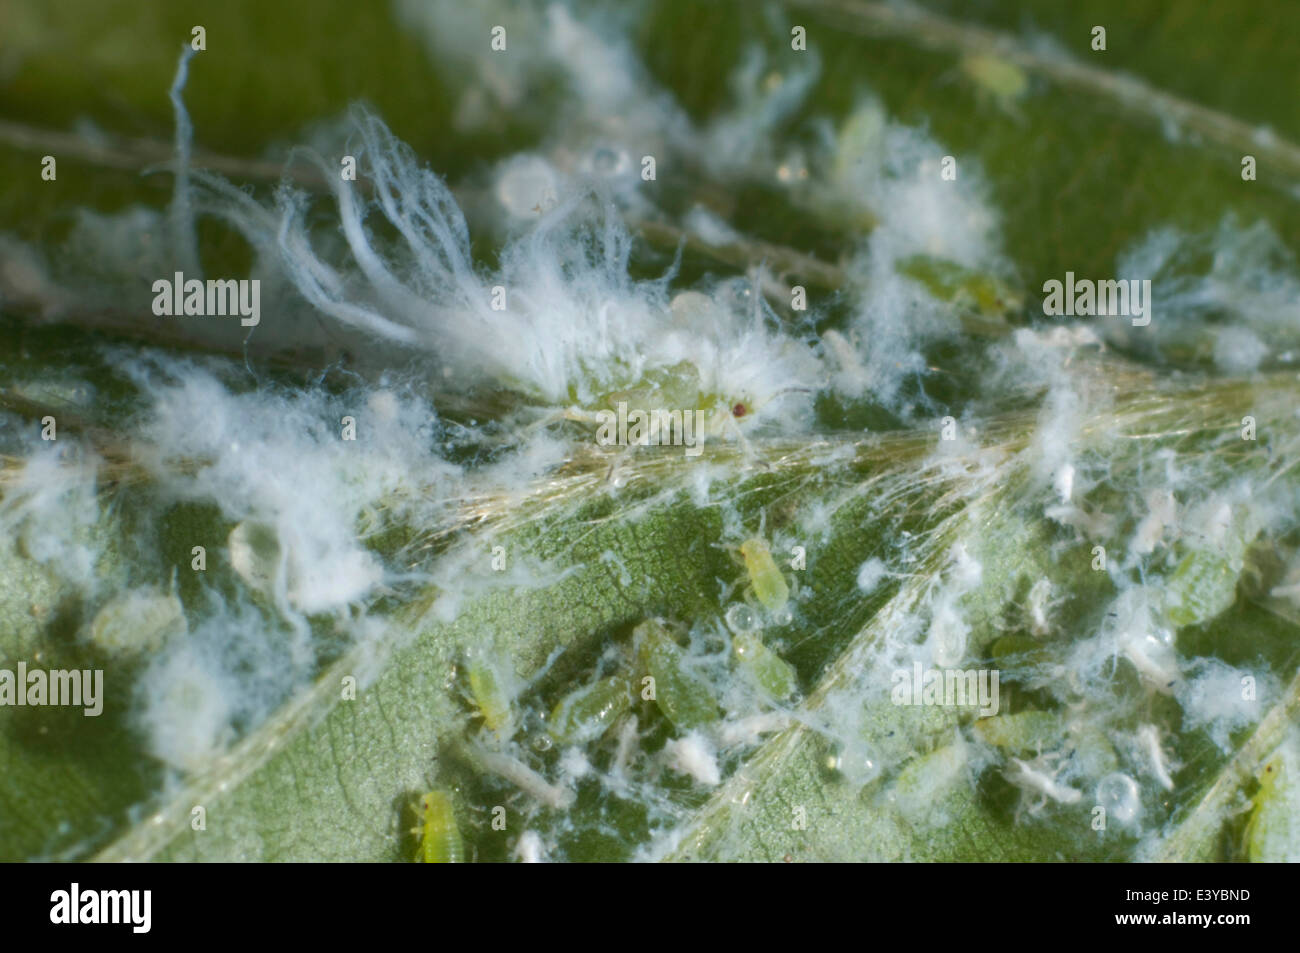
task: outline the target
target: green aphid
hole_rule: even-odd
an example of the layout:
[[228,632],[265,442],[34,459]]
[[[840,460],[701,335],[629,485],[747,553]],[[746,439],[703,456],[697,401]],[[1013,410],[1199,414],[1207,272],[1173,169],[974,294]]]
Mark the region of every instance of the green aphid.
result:
[[655,701],[658,707],[678,731],[684,732],[712,722],[718,717],[718,706],[710,687],[686,669],[684,652],[661,622],[648,619],[634,630],[634,640],[639,646],[639,658],[644,669],[653,680]]
[[951,303],[962,312],[963,326],[967,333],[978,336],[1001,336],[1008,330],[1006,316],[1023,308],[1024,296],[993,275],[967,268],[954,262],[925,255],[915,255],[899,263],[898,273],[920,282],[934,297]]
[[1294,862],[1297,843],[1300,839],[1300,818],[1297,814],[1294,793],[1294,781],[1283,753],[1279,751],[1267,760],[1257,775],[1261,787],[1253,799],[1254,806],[1245,831],[1246,854],[1249,862]]
[[634,408],[670,407],[695,408],[700,406],[701,388],[698,368],[689,361],[681,361],[674,365],[648,370],[637,384],[632,387],[611,392],[600,397],[592,409],[614,408],[621,401]]
[[1065,749],[1070,752],[1069,757],[1072,764],[1085,776],[1098,777],[1120,770],[1120,762],[1114,746],[1104,733],[1095,726],[1077,728],[1069,732]]
[[[836,147],[829,175],[833,195],[860,195],[862,182],[876,174],[885,159],[888,118],[879,100],[872,99],[847,116],[838,133]],[[821,212],[838,223],[868,232],[877,225],[878,217],[863,206],[860,200],[825,202]]]
[[[565,418],[590,426],[609,426],[602,422],[601,412],[616,412],[620,403],[627,405],[629,412],[663,408],[689,409],[696,412],[694,439],[711,439],[723,437],[735,428],[738,422],[751,417],[762,408],[764,402],[747,392],[724,393],[703,390],[699,369],[691,361],[685,360],[673,365],[646,370],[633,384],[603,393],[591,400],[582,400],[577,387],[570,388],[571,406],[562,414]],[[634,424],[629,424],[629,443],[643,431],[633,431]],[[624,372],[631,377],[632,371],[618,368],[612,378]]]
[[554,707],[549,720],[549,733],[560,744],[582,743],[600,737],[625,713],[632,707],[634,686],[628,675],[614,675],[583,686],[570,693]]
[[972,729],[977,738],[989,744],[1019,752],[1049,750],[1055,747],[1065,732],[1060,717],[1055,713],[1031,710],[1013,714],[993,716],[976,721]]
[[488,661],[477,658],[469,661],[467,665],[468,682],[474,702],[487,727],[502,740],[507,740],[514,735],[514,723],[513,710],[510,699],[503,687],[501,673]]
[[734,635],[732,642],[733,650],[741,666],[765,694],[778,701],[786,701],[798,692],[798,684],[796,672],[786,661],[766,646],[758,636],[752,633],[744,632]]
[[741,544],[740,549],[753,592],[761,604],[770,612],[776,613],[784,608],[789,598],[789,588],[783,575],[774,560],[766,542],[760,537],[754,537]]
[[1210,621],[1232,606],[1236,600],[1237,584],[1240,574],[1223,555],[1209,550],[1195,550],[1184,556],[1166,582],[1165,591],[1165,615],[1169,622],[1177,627],[1200,624]]
[[961,71],[975,83],[979,97],[993,102],[999,109],[1015,118],[1020,118],[1017,106],[1029,91],[1029,79],[1024,69],[1012,61],[990,54],[973,54],[962,58],[960,65]]
[[885,801],[911,822],[916,823],[944,806],[944,802],[965,774],[969,759],[968,747],[960,741],[911,759],[899,772],[885,795]]
[[116,596],[97,613],[90,626],[90,639],[97,647],[107,652],[120,655],[159,650],[171,639],[187,633],[187,624],[182,604],[175,594],[149,587],[129,591]]
[[464,863],[464,844],[455,818],[453,797],[450,792],[443,790],[433,790],[422,796],[416,808],[419,825],[411,831],[418,837],[419,845],[415,857],[415,862],[434,863]]

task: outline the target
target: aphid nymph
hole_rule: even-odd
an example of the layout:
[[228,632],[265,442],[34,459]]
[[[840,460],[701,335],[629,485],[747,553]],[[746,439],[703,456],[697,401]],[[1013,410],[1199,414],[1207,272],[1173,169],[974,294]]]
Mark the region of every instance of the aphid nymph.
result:
[[485,726],[502,742],[509,741],[516,732],[515,714],[512,701],[514,678],[509,666],[476,649],[468,659],[464,667],[473,706],[482,718]]
[[760,537],[754,537],[741,544],[740,549],[753,591],[759,602],[770,612],[778,612],[784,608],[789,598],[789,586],[773,558],[765,540]]
[[414,807],[420,824],[411,831],[417,836],[419,844],[415,857],[416,862],[433,863],[455,863],[464,862],[464,845],[455,818],[453,797],[449,791],[435,789],[423,795]]

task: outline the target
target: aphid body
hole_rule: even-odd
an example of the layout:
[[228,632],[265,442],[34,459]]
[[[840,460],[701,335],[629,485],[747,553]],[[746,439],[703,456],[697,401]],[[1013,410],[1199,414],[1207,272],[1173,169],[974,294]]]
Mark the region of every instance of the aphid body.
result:
[[613,675],[577,689],[556,704],[549,720],[549,733],[561,744],[582,743],[602,736],[632,705],[633,685],[627,675]]
[[1178,627],[1204,623],[1216,617],[1235,603],[1237,586],[1240,573],[1222,553],[1208,550],[1193,550],[1183,557],[1167,581],[1165,597],[1165,616],[1172,624]]
[[1015,118],[1021,118],[1016,104],[1029,92],[1029,79],[1024,70],[1012,61],[990,54],[975,54],[963,58],[960,64],[961,71],[975,83],[979,96],[984,99],[992,100],[1000,110]]
[[735,635],[732,640],[733,650],[741,666],[765,694],[778,701],[787,701],[798,691],[797,675],[789,664],[764,644],[755,633],[742,632]]
[[433,790],[422,796],[418,805],[419,826],[413,830],[420,842],[415,858],[416,862],[433,863],[464,863],[464,847],[462,838],[455,819],[453,798],[450,792],[443,790]]
[[1245,831],[1245,842],[1247,857],[1252,862],[1300,862],[1300,821],[1297,817],[1295,784],[1286,759],[1280,751],[1267,760],[1257,775],[1260,787],[1253,800],[1254,806]]
[[642,666],[654,681],[656,704],[678,731],[687,731],[714,721],[718,713],[718,706],[710,687],[686,668],[685,653],[662,622],[651,619],[638,626],[634,632],[634,638],[639,646],[639,656]]
[[[808,393],[812,388],[792,385],[763,393],[751,387],[726,388],[716,384],[711,389],[701,382],[701,371],[690,361],[684,360],[672,365],[648,370],[631,386],[602,393],[593,399],[583,400],[577,386],[570,388],[571,405],[562,413],[566,419],[597,427],[598,438],[605,442],[622,442],[625,436],[628,445],[677,445],[694,446],[709,440],[743,437],[740,424],[749,424],[763,411],[789,393]],[[626,424],[619,423],[619,413],[626,414]]]
[[1023,295],[994,274],[973,270],[947,260],[923,255],[916,255],[898,263],[899,273],[920,283],[936,298],[950,303],[961,313],[964,331],[977,336],[994,336],[1007,332],[1006,316],[1022,309],[1024,301]]
[[1054,713],[1036,710],[1028,710],[1016,713],[992,716],[975,722],[973,732],[980,740],[998,747],[1016,751],[1028,751],[1039,752],[1061,738],[1064,730],[1060,717]]
[[789,588],[783,575],[774,560],[766,542],[760,537],[754,537],[741,544],[740,549],[754,594],[762,605],[771,612],[775,613],[784,608],[789,598]]
[[510,698],[505,690],[502,675],[494,665],[482,658],[473,658],[466,666],[471,694],[486,726],[502,740],[507,740],[514,735],[514,718]]

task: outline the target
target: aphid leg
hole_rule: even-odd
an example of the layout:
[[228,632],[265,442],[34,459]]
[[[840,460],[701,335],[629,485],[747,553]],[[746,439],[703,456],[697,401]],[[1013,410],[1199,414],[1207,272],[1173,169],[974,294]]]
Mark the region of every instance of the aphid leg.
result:
[[739,546],[729,543],[719,543],[714,544],[724,549],[728,554],[734,564],[741,569],[745,568],[745,562]]
[[[748,573],[743,555],[739,546],[735,544],[726,542],[719,542],[710,544],[725,551],[730,559],[736,567],[742,570],[742,574],[731,583],[723,586],[719,600],[724,604],[729,602],[737,588],[748,581]],[[752,604],[752,598],[741,593],[743,598]]]
[[408,830],[415,840],[415,849],[413,860],[419,862],[423,853],[424,821],[424,810],[420,798],[410,800],[408,804],[409,809],[416,819],[416,826]]
[[417,820],[417,826],[411,829],[410,833],[421,837],[423,833],[422,823],[423,817],[423,806],[419,798],[413,798],[408,803],[408,809]]
[[757,613],[762,613],[763,608],[749,582],[748,572],[744,558],[739,546],[728,543],[718,543],[713,545],[723,548],[736,566],[745,571],[738,579],[723,589],[721,599],[724,604],[729,602],[736,589],[744,583],[744,587],[741,591],[741,599]]
[[587,422],[587,418],[580,412],[572,408],[557,411],[552,410],[524,428],[524,432],[530,434],[534,431],[548,426],[563,420],[581,423]]
[[594,419],[591,414],[576,407],[569,407],[557,410],[553,409],[548,411],[535,420],[523,427],[522,432],[526,437],[530,437],[537,431],[551,426],[560,422],[565,421],[587,425],[593,424]]

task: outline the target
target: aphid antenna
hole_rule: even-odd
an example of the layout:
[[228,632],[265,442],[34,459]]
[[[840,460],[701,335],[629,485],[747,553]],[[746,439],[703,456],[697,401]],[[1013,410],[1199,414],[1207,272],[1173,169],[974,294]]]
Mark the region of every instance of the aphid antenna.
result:
[[525,425],[523,429],[524,435],[530,436],[538,430],[546,428],[554,424],[566,421],[581,423],[585,424],[589,422],[579,409],[572,407],[562,409],[540,408],[543,412],[538,418]]
[[815,389],[810,387],[798,385],[794,385],[782,388],[771,395],[767,402],[769,403],[786,394],[791,393],[816,393]]

